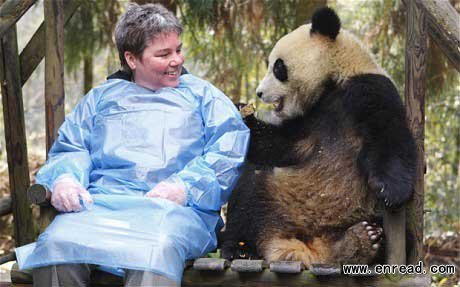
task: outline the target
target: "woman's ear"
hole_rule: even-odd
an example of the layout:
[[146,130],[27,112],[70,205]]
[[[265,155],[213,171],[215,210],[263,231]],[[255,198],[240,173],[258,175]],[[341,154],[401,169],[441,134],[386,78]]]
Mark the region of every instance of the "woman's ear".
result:
[[125,51],[124,54],[125,59],[127,63],[131,70],[135,70],[136,69],[137,57],[132,53],[128,51]]

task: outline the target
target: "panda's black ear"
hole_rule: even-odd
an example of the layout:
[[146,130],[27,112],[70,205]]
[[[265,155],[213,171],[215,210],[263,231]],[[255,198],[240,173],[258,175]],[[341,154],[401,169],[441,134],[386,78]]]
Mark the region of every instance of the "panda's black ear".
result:
[[328,37],[334,40],[337,36],[340,30],[341,25],[340,20],[334,10],[328,7],[323,7],[325,8],[320,8],[316,10],[312,17],[311,33],[318,33]]

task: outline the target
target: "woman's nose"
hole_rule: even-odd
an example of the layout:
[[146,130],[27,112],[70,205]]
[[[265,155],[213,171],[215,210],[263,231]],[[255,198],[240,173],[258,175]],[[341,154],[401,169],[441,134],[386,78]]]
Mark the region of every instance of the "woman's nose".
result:
[[181,65],[184,61],[184,57],[181,54],[175,53],[174,57],[170,63],[171,66]]

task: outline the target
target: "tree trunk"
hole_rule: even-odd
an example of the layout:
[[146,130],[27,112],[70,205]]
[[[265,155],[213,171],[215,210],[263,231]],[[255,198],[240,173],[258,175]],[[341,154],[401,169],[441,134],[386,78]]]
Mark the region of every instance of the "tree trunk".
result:
[[84,66],[83,73],[84,71],[83,80],[84,80],[83,84],[84,94],[88,93],[91,89],[93,85],[93,56],[91,55],[86,55],[84,59]]
[[[94,43],[88,43],[88,50],[83,52],[83,94],[86,94],[92,88],[93,84],[93,71]],[[92,5],[90,3],[86,3],[86,5],[81,5],[81,17],[82,25],[83,29],[89,33],[94,33],[93,20],[93,16],[95,16],[92,9]]]
[[[64,119],[65,96],[64,95],[64,19],[63,0],[44,0],[45,31],[45,102],[46,124],[46,145],[48,153],[57,136],[57,132]],[[54,209],[40,207],[40,226],[42,230],[51,222],[55,215]]]

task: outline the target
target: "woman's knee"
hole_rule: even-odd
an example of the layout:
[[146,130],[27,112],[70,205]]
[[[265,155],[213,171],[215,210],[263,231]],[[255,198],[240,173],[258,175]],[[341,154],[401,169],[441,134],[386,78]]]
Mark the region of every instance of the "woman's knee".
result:
[[92,267],[87,264],[61,264],[57,265],[53,265],[41,267],[33,269],[32,273],[33,277],[33,286],[50,286],[54,287],[65,286],[73,286],[77,287],[84,286],[89,286],[90,280],[90,276]]
[[140,287],[149,286],[155,287],[159,286],[172,287],[176,287],[180,286],[178,282],[164,276],[151,272],[146,271],[130,270],[125,270],[125,282],[124,286],[127,287],[135,287],[133,286]]

